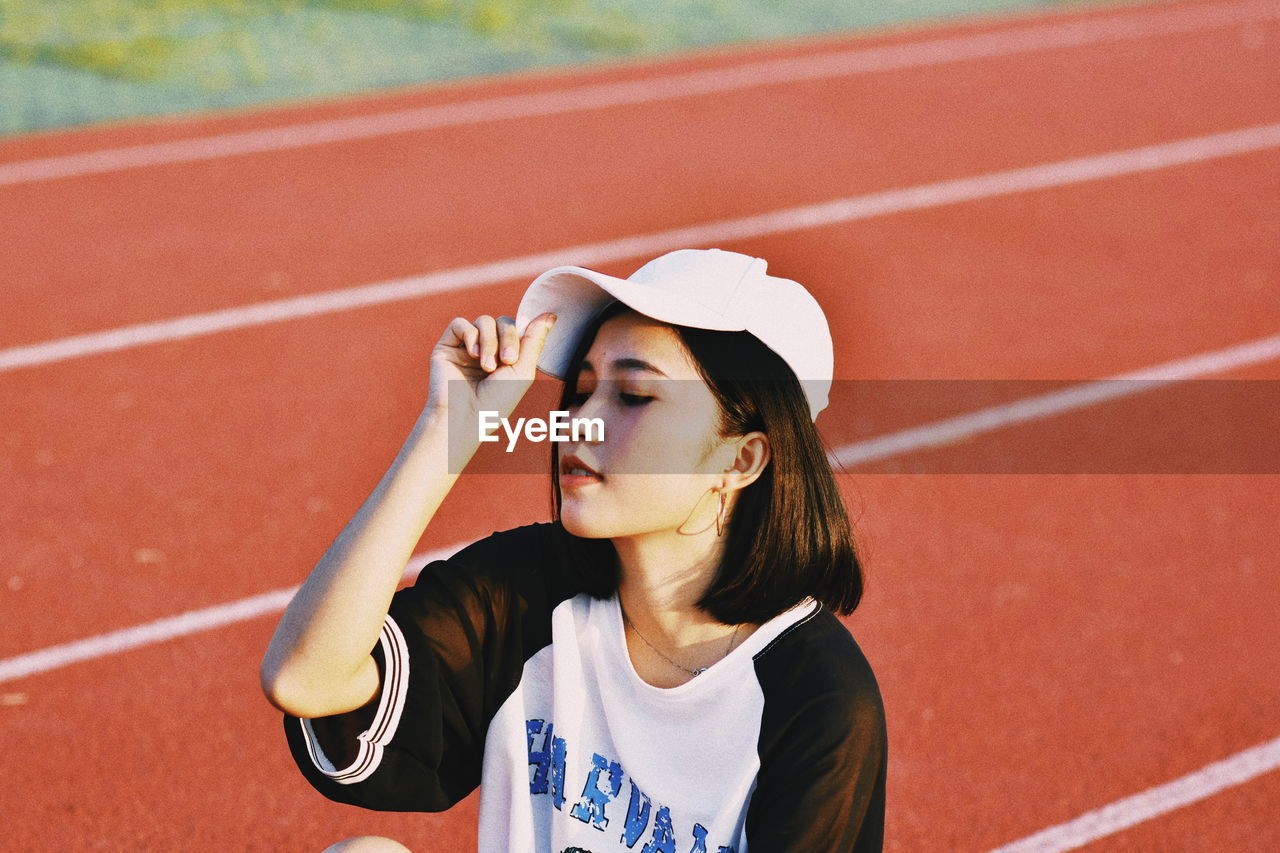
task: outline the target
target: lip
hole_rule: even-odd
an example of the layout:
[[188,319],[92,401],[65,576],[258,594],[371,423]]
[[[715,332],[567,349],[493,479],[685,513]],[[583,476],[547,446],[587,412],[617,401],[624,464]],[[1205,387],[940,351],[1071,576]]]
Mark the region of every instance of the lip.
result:
[[[561,458],[559,481],[562,488],[576,488],[601,482],[605,477],[576,455],[569,455]],[[590,472],[586,474],[568,473],[573,469],[579,469]]]

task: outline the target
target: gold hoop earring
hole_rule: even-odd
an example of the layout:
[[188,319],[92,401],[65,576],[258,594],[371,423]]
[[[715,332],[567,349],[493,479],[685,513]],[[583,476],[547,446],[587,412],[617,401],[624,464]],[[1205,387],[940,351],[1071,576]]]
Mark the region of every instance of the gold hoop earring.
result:
[[724,491],[719,491],[719,505],[716,520],[716,530],[718,538],[723,535],[723,528],[724,516],[726,505],[726,496]]
[[[702,528],[698,530],[684,530],[686,524],[698,514],[708,492],[717,494],[718,490],[714,488],[710,488],[699,497],[698,501],[685,519],[676,529],[676,532],[681,535],[698,535],[705,532],[711,528],[713,524],[717,526],[718,535],[721,522],[721,515],[718,514],[716,520],[706,525]],[[721,495],[721,503],[720,512],[723,513],[723,495]]]

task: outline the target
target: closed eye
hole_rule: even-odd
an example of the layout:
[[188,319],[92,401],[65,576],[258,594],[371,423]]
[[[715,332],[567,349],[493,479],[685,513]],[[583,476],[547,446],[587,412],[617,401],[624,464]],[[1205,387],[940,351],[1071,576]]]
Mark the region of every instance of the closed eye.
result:
[[[629,407],[638,407],[646,405],[656,399],[655,397],[643,395],[620,392],[618,396],[623,405]],[[570,394],[566,403],[572,408],[582,407],[594,391],[580,391]]]

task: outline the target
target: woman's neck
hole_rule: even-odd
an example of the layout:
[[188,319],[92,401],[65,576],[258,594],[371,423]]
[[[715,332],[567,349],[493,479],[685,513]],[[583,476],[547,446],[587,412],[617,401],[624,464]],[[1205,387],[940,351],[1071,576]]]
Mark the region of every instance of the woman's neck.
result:
[[612,540],[620,562],[619,595],[623,609],[637,629],[652,643],[664,642],[668,648],[677,649],[699,644],[723,636],[726,627],[696,605],[712,582],[723,550],[723,540],[713,534],[681,535],[673,532],[648,534]]

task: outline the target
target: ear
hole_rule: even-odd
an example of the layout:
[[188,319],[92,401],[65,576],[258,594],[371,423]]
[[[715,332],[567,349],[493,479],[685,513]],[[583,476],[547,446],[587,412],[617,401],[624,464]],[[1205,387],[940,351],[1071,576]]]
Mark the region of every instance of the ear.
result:
[[763,432],[754,431],[735,438],[736,454],[730,467],[724,472],[723,489],[729,492],[737,491],[756,481],[765,469],[771,459],[771,448],[768,438]]

